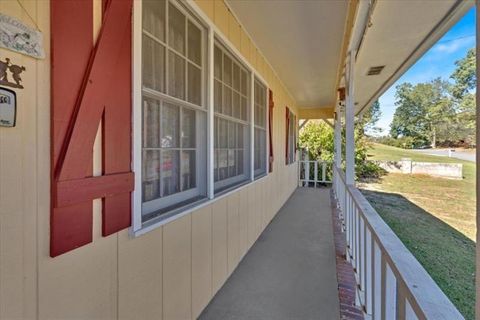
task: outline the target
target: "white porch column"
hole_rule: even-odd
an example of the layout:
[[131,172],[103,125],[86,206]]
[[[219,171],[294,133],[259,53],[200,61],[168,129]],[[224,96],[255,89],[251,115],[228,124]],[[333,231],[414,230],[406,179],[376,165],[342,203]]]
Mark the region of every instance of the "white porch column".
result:
[[355,152],[354,129],[354,83],[354,68],[355,52],[353,49],[349,54],[347,68],[346,72],[347,76],[346,93],[345,124],[346,128],[346,173],[345,171],[347,185],[354,185],[355,162]]
[[342,138],[341,134],[342,128],[342,112],[341,108],[340,103],[337,103],[335,110],[334,137],[334,148],[335,152],[334,157],[334,164],[337,168],[341,168],[342,158]]
[[[477,166],[476,175],[476,194],[477,200],[476,207],[476,213],[477,229],[480,225],[480,202],[478,199],[480,199],[480,170],[478,170],[480,162],[480,126],[479,128],[480,120],[480,85],[477,80],[476,97],[476,168]],[[476,245],[476,250],[476,315],[476,319],[480,319],[480,246]],[[480,46],[476,45],[476,75],[478,80],[480,74],[480,61],[479,57],[480,53]],[[477,19],[476,24],[476,36],[477,44],[480,40],[480,21]],[[476,0],[476,9],[477,17],[480,13],[480,0]],[[477,244],[480,243],[480,231],[477,231]]]

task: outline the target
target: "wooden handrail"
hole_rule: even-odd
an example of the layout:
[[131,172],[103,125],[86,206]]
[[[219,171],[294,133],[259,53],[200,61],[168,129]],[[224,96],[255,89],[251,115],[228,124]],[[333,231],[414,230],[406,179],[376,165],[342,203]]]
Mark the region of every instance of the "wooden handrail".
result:
[[342,211],[341,215],[344,225],[347,241],[347,256],[355,270],[358,287],[359,300],[367,315],[375,319],[463,319],[463,317],[422,266],[385,222],[357,188],[345,185],[345,176],[341,169],[334,167],[334,189],[336,197]]

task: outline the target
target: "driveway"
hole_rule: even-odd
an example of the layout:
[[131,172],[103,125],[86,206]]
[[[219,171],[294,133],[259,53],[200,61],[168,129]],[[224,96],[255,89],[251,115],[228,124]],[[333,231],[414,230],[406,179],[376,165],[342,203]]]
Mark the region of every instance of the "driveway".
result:
[[[476,157],[475,153],[463,152],[461,151],[451,152],[451,157],[454,158],[467,161],[476,162]],[[440,156],[448,156],[448,149],[413,149],[413,151],[426,154]]]

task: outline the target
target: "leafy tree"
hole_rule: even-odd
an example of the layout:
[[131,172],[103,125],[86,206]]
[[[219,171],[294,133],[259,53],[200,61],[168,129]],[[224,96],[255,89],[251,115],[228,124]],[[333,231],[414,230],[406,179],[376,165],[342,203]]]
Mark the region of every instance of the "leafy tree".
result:
[[449,133],[452,121],[455,115],[455,109],[449,94],[450,90],[450,85],[447,81],[437,78],[430,82],[413,85],[409,83],[404,83],[398,86],[395,96],[396,100],[395,105],[397,106],[391,126],[390,134],[393,138],[406,137],[410,137],[414,139],[413,145],[417,146],[424,145],[430,143],[434,148],[438,140],[444,141],[449,138]]
[[[334,129],[322,121],[316,120],[310,120],[300,132],[299,139],[300,146],[308,151],[310,160],[333,161],[334,155]],[[381,170],[376,164],[367,161],[367,153],[371,146],[365,135],[365,128],[373,128],[380,117],[380,110],[378,102],[375,102],[369,110],[365,111],[363,117],[356,119],[354,135],[355,143],[355,155],[356,177],[377,177]],[[343,128],[342,135],[342,159],[345,159],[345,131]]]
[[364,135],[368,132],[378,132],[382,129],[375,127],[380,118],[382,114],[380,108],[380,104],[378,100],[377,100],[358,118],[356,122],[356,126],[360,133]]
[[451,131],[455,134],[454,139],[467,143],[473,143],[475,139],[476,116],[476,103],[474,91],[476,88],[476,53],[475,48],[471,48],[465,57],[455,62],[456,68],[450,77],[454,82],[451,88],[452,95],[457,108],[457,115],[455,123],[455,130]]
[[455,62],[456,68],[450,77],[456,82],[452,87],[452,94],[455,98],[460,100],[473,89],[475,89],[476,85],[476,57],[475,48],[471,48],[467,53],[465,57]]

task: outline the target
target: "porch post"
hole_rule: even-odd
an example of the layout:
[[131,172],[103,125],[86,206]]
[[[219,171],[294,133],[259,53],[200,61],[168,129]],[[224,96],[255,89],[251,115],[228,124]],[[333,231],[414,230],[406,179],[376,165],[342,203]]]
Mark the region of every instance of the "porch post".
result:
[[[477,226],[480,226],[480,201],[477,200],[480,199],[480,172],[478,169],[480,162],[480,152],[479,148],[480,142],[480,129],[479,125],[480,121],[480,108],[479,104],[480,98],[480,86],[477,80],[476,95],[476,168],[477,166],[476,175],[476,198],[477,196],[476,209],[477,235],[476,236],[477,240],[477,244],[480,243],[480,233]],[[476,319],[480,319],[480,246],[476,245],[476,250],[476,311]],[[480,49],[478,45],[476,47],[476,75],[477,79],[480,75],[480,70],[479,59]],[[476,26],[476,36],[477,44],[480,39],[480,21],[477,19]],[[476,9],[477,17],[480,13],[480,0],[476,0]]]
[[345,121],[346,131],[346,173],[345,171],[347,185],[354,185],[355,159],[354,123],[354,67],[355,51],[353,50],[349,52],[347,68],[346,72],[347,76],[346,95]]
[[342,121],[341,123],[342,116],[342,112],[340,102],[336,105],[335,111],[334,136],[334,147],[335,152],[334,157],[334,164],[337,168],[341,168],[342,158],[342,141],[341,137]]

